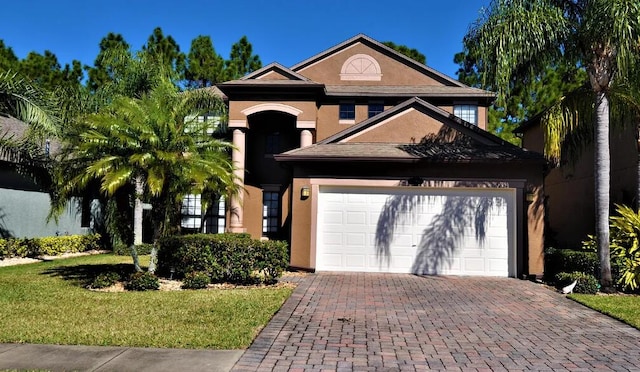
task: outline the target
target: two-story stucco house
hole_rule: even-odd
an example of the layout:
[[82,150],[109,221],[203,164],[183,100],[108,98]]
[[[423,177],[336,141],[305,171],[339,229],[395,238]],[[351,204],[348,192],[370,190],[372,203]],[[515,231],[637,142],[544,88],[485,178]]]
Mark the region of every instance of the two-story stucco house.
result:
[[494,99],[493,93],[469,87],[405,56],[364,35],[358,35],[288,68],[274,62],[240,79],[217,85],[228,100],[230,129],[235,147],[233,157],[244,192],[230,199],[226,231],[250,233],[255,238],[284,239],[291,243],[291,266],[320,271],[362,271],[465,275],[510,276],[541,275],[543,266],[543,207],[541,202],[544,160],[540,154],[518,148],[485,131],[488,107]]

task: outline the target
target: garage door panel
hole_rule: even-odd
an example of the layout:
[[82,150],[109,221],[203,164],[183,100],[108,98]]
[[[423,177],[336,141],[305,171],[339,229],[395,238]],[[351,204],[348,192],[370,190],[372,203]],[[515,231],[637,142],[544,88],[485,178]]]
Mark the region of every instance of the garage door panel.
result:
[[[318,220],[316,270],[374,271],[393,272],[415,272],[435,274],[508,276],[511,262],[514,255],[515,240],[513,232],[509,232],[509,226],[515,226],[509,221],[515,214],[514,191],[509,189],[454,189],[321,187],[318,205]],[[342,255],[341,267],[329,267],[328,262],[336,263],[335,254]]]

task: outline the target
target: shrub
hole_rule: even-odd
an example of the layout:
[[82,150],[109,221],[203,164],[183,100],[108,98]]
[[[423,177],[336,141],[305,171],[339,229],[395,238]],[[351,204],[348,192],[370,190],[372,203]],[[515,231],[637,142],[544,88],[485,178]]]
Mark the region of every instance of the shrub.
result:
[[577,283],[573,290],[574,293],[593,294],[597,293],[600,287],[597,279],[593,275],[587,274],[580,272],[562,272],[557,274],[555,278],[556,288],[561,289],[561,288],[570,284],[577,280]]
[[195,234],[197,235],[174,236],[158,240],[158,271],[166,275],[173,268],[176,277],[183,277],[188,273],[196,271],[204,272],[211,278],[211,282],[227,282],[240,284],[269,283],[274,281],[288,265],[288,247],[286,242],[274,241],[262,241],[253,239],[247,234]]
[[0,239],[0,258],[19,257],[35,257],[43,255],[60,255],[64,253],[75,253],[98,249],[100,247],[99,242],[100,238],[100,234],[91,234],[89,235],[75,235],[35,238],[31,239],[25,238],[18,238]]
[[203,272],[192,272],[187,274],[186,273],[184,280],[182,284],[182,289],[202,289],[207,287],[210,282],[210,278],[207,273]]
[[126,284],[125,288],[129,290],[139,291],[154,290],[159,289],[160,285],[158,278],[152,273],[148,272],[136,272],[130,276],[129,280]]
[[[153,244],[146,243],[136,244],[135,247],[138,255],[149,255],[151,252],[152,247],[153,249]],[[113,253],[117,255],[127,256],[131,255],[131,251],[129,247],[125,244],[118,244],[113,247]]]
[[545,262],[544,275],[546,281],[553,282],[557,274],[561,272],[581,272],[595,276],[599,276],[599,261],[597,253],[589,251],[550,248],[545,251]]
[[616,281],[625,289],[635,290],[640,287],[640,243],[639,239],[640,229],[640,213],[636,213],[634,210],[627,206],[617,205],[616,211],[619,215],[610,217],[611,227],[611,249],[612,253],[619,261],[620,278]]
[[120,276],[118,273],[111,271],[102,273],[96,276],[90,286],[91,288],[98,289],[105,288],[113,285],[120,280]]

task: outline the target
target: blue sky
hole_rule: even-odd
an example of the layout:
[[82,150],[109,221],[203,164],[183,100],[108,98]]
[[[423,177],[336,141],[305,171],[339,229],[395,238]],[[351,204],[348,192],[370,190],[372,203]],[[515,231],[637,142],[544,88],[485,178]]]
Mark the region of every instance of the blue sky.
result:
[[11,47],[19,58],[23,58],[31,51],[42,53],[47,49],[55,53],[62,66],[76,58],[84,64],[92,64],[98,52],[100,40],[109,32],[121,33],[134,50],[140,49],[156,26],[160,26],[165,34],[175,38],[183,52],[188,52],[191,40],[199,35],[211,35],[216,51],[227,59],[232,45],[245,34],[264,64],[278,62],[289,67],[362,32],[379,41],[390,41],[417,49],[427,57],[427,65],[453,77],[458,67],[453,62],[453,55],[462,50],[462,39],[471,24],[477,19],[480,9],[489,5],[489,0],[436,0],[354,1],[348,0],[296,1],[274,0],[266,1],[252,0],[230,1],[208,0],[175,1],[121,0],[102,1],[92,0],[22,0],[2,2],[3,19],[0,23],[0,38]]

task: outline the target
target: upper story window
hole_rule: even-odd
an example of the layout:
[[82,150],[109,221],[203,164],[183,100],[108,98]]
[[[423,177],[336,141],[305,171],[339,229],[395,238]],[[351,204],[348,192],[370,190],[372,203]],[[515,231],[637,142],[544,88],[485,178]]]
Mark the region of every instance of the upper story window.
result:
[[351,124],[355,123],[355,103],[350,102],[346,102],[344,103],[340,103],[339,112],[339,119],[340,123],[347,124]]
[[370,102],[368,106],[368,118],[370,118],[384,111],[384,106],[382,102]]
[[192,132],[195,130],[203,130],[207,134],[213,134],[220,125],[221,123],[221,119],[220,115],[213,113],[206,113],[198,116],[194,115],[190,115],[185,118],[185,132]]
[[280,133],[278,132],[273,132],[266,135],[265,144],[265,154],[278,154],[280,151]]
[[477,114],[477,106],[470,104],[459,104],[454,106],[454,115],[474,125],[478,125]]
[[356,54],[346,60],[341,69],[340,76],[341,80],[375,81],[380,81],[382,77],[381,69],[379,63],[371,56],[364,54]]

